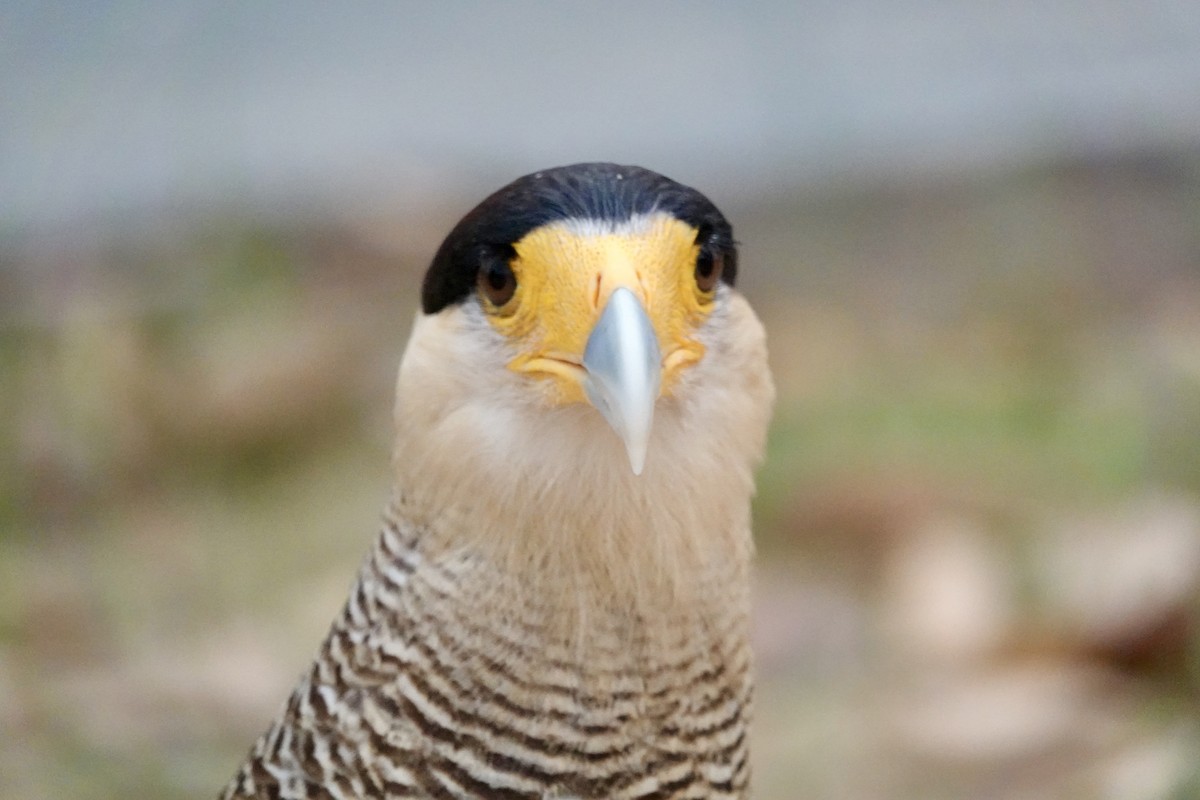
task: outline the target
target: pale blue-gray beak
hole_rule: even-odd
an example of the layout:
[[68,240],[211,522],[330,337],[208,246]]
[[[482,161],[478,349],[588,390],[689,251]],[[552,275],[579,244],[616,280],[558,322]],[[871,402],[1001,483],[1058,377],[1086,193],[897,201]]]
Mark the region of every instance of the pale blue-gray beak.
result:
[[644,467],[654,411],[661,383],[661,353],[653,326],[642,304],[633,292],[624,287],[618,287],[612,293],[587,342],[582,363],[587,375],[583,384],[588,398],[623,441],[633,472],[640,476]]

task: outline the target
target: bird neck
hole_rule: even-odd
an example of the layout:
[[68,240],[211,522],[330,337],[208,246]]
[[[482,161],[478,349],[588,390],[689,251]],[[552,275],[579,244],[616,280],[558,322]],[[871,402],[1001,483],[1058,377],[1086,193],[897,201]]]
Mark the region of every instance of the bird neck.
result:
[[[453,465],[442,461],[445,450],[428,453],[429,459],[407,460],[397,468],[398,513],[421,531],[420,547],[426,558],[450,561],[467,558],[486,565],[496,584],[540,598],[539,605],[560,611],[563,629],[575,628],[581,620],[607,616],[660,618],[692,614],[711,605],[726,611],[743,603],[751,555],[748,496],[721,486],[706,486],[651,461],[642,476],[633,476],[618,441],[590,448],[587,467],[544,464],[532,471],[513,464],[484,467],[482,463]],[[597,424],[596,435],[610,437],[612,432]]]
[[581,613],[614,608],[626,613],[649,615],[743,603],[752,551],[749,504],[772,396],[760,327],[740,298],[731,298],[748,333],[735,338],[742,350],[714,346],[671,395],[658,400],[643,473],[634,475],[622,442],[595,408],[585,404],[557,405],[540,404],[522,376],[493,366],[503,355],[470,350],[481,337],[458,335],[471,320],[461,313],[419,317],[401,367],[397,390],[395,484],[404,516],[422,529],[422,550],[431,558],[456,558],[465,552],[520,588],[566,607],[583,605]]

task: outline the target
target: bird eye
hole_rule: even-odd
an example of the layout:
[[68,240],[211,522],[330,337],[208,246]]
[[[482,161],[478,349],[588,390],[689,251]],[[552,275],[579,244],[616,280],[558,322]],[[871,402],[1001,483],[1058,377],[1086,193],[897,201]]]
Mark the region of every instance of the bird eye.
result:
[[493,306],[500,307],[508,303],[512,298],[517,287],[516,277],[511,268],[508,258],[495,254],[491,254],[484,259],[477,274],[477,284],[480,291]]
[[715,254],[702,248],[697,258],[695,270],[695,279],[697,287],[701,292],[710,293],[714,291],[721,277],[724,267],[724,255],[719,253]]

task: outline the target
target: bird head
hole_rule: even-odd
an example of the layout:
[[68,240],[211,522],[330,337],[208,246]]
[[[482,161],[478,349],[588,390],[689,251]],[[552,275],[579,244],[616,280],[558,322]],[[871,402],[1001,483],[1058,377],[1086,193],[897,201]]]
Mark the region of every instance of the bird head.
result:
[[465,326],[491,353],[489,368],[504,369],[503,384],[545,410],[589,405],[599,412],[623,443],[632,473],[643,472],[657,404],[681,391],[691,370],[706,357],[706,328],[736,280],[737,256],[730,225],[715,206],[697,191],[643,168],[596,163],[550,169],[520,178],[484,200],[453,229],[439,249],[424,280],[421,303],[426,316],[465,310],[475,324]]

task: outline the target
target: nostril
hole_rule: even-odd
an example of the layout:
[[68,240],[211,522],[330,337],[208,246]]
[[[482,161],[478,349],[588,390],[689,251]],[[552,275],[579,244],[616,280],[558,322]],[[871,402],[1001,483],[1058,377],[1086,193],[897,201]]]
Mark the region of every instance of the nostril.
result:
[[592,305],[594,309],[598,308],[602,284],[602,274],[598,272],[595,275],[592,298]]

